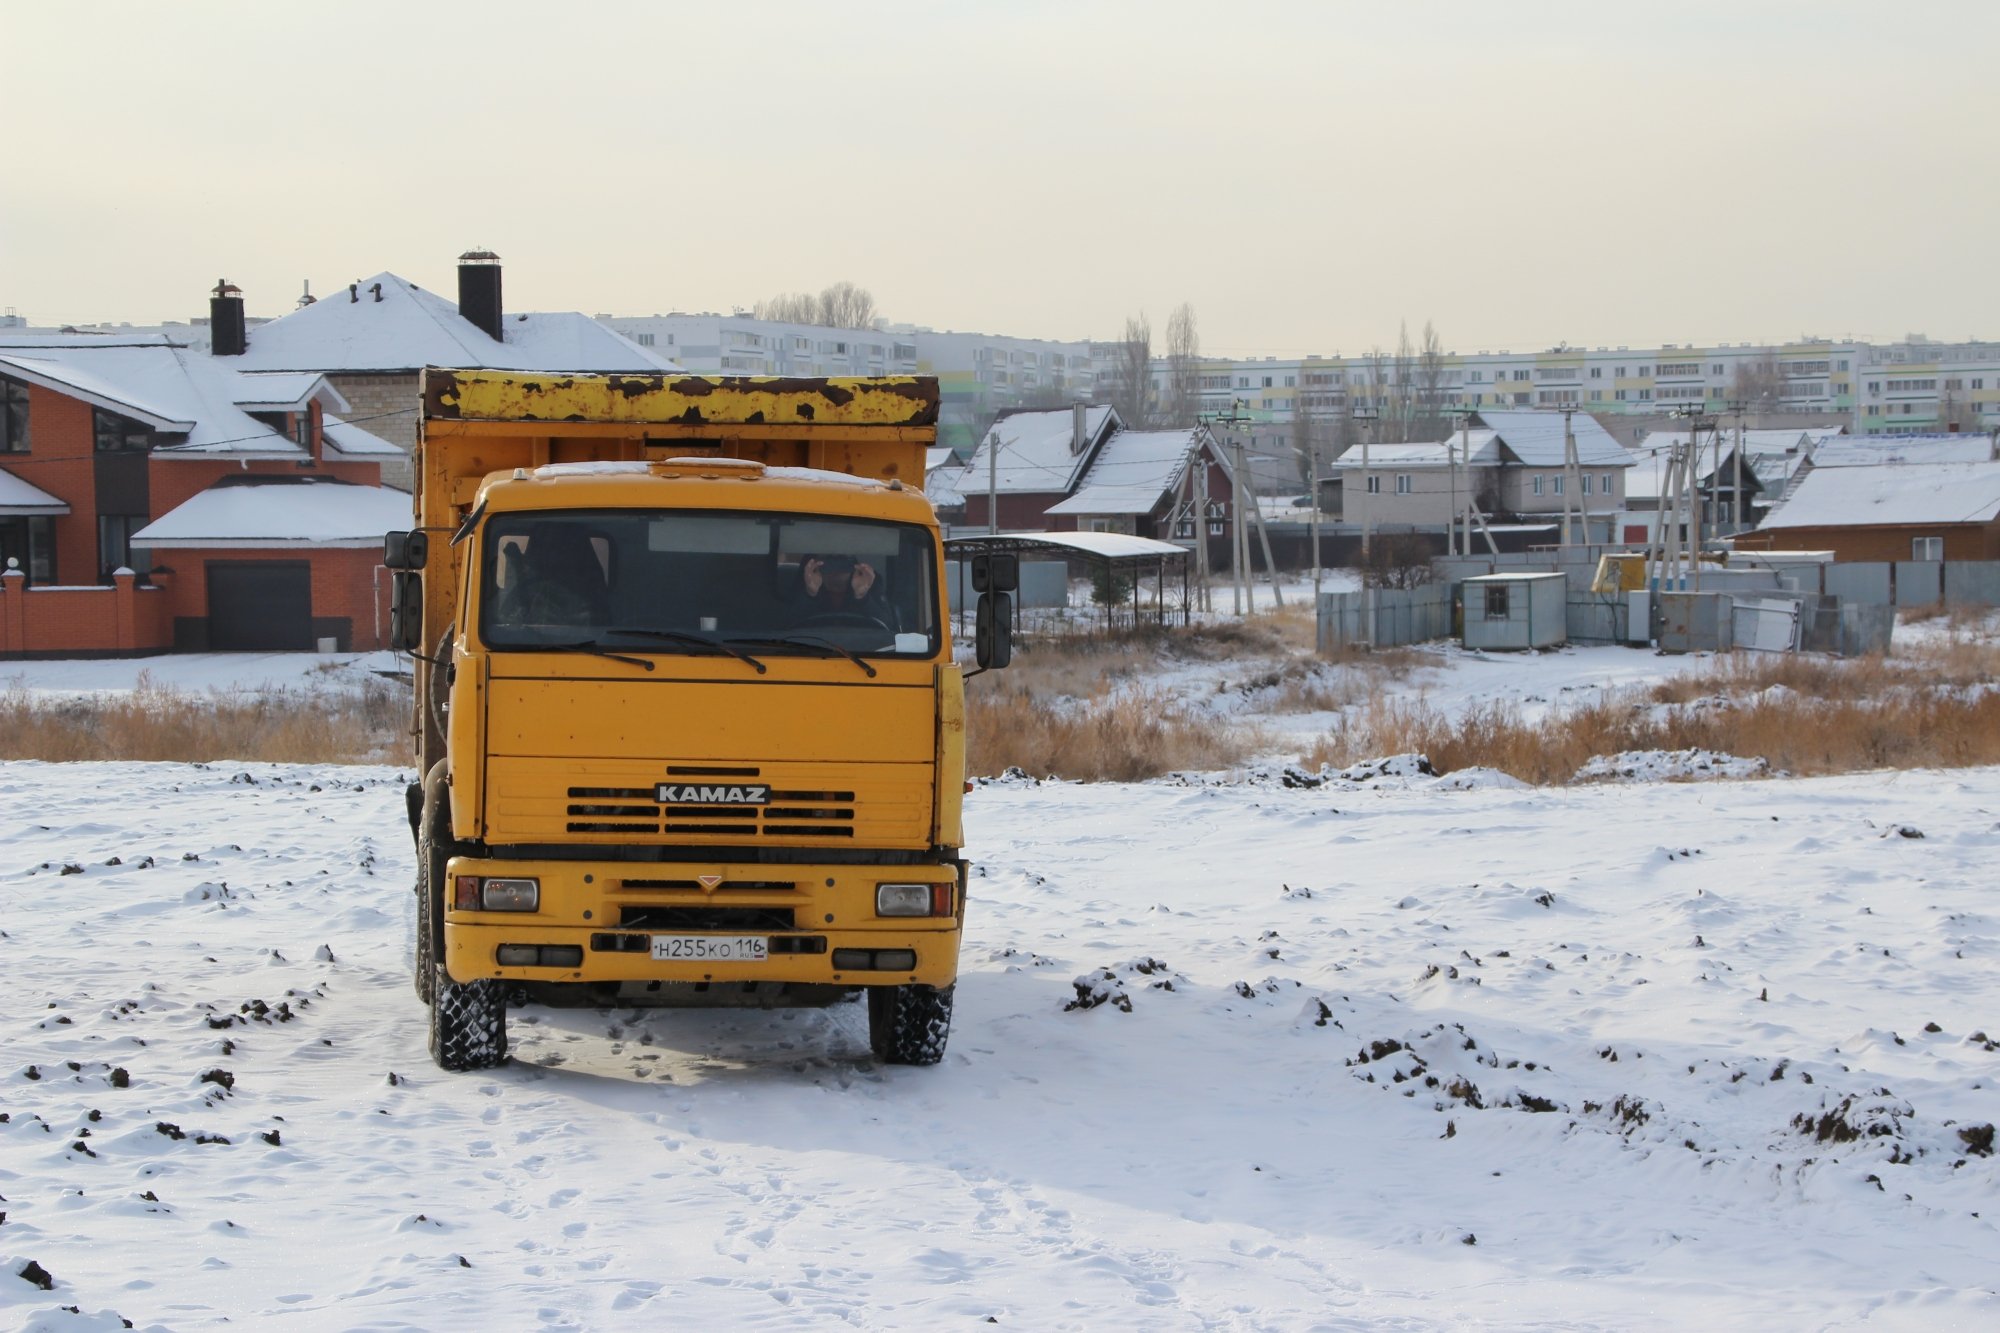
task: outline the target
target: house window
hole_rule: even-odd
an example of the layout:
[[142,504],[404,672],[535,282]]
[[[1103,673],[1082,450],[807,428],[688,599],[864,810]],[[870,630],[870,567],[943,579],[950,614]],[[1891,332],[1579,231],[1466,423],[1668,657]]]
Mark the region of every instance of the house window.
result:
[[1365,480],[1365,491],[1369,494],[1381,494],[1381,476],[1374,474],[1369,474]]
[[1532,493],[1537,496],[1543,495],[1545,487],[1545,477],[1539,474],[1532,476]]
[[0,516],[0,569],[7,568],[7,560],[19,561],[18,567],[31,585],[47,585],[55,582],[53,518],[45,516]]
[[0,378],[0,453],[27,453],[30,447],[29,428],[29,390],[26,384],[15,380]]
[[99,453],[145,452],[152,447],[152,431],[143,425],[119,415],[98,409],[94,411],[95,450]]
[[147,515],[100,514],[98,520],[100,569],[106,575],[123,566],[142,572],[151,567],[148,552],[135,551],[131,544],[131,535],[146,526],[149,520]]
[[1580,479],[1580,484],[1581,494],[1586,496],[1591,494],[1592,484],[1592,478],[1587,474],[1581,474]]
[[1487,585],[1484,590],[1485,617],[1490,620],[1506,620],[1510,613],[1510,585],[1501,583]]
[[1395,481],[1395,493],[1402,495],[1412,494],[1412,478],[1410,474],[1396,474]]
[[1601,493],[1607,496],[1614,494],[1614,474],[1608,473],[1602,475],[1601,482]]
[[1553,494],[1560,496],[1564,493],[1564,477],[1557,475],[1552,478],[1552,486]]
[[636,336],[636,342],[642,346],[651,346],[655,345],[655,334],[648,332],[639,332]]
[[1916,561],[1941,561],[1944,557],[1942,537],[1915,537],[1912,542],[1912,559]]

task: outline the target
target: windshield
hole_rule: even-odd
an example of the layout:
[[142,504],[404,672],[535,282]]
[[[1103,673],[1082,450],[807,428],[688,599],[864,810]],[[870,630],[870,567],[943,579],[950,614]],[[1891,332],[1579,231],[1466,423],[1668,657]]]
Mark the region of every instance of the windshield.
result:
[[820,516],[704,510],[564,510],[498,513],[486,521],[482,542],[481,637],[493,649],[541,649],[584,646],[651,653],[716,653],[733,641],[755,642],[760,653],[775,649],[817,654],[932,655],[939,647],[937,583],[932,533],[917,525]]

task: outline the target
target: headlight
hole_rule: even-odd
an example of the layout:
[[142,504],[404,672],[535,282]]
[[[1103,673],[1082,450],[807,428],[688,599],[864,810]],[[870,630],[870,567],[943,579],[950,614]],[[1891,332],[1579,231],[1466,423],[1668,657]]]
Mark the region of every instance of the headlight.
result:
[[488,878],[483,881],[481,896],[481,909],[487,911],[532,912],[538,909],[539,891],[538,880],[531,878]]
[[877,885],[876,914],[882,917],[943,917],[952,915],[954,903],[954,886],[948,883],[890,883]]
[[876,911],[879,917],[921,917],[931,915],[932,896],[931,885],[923,883],[884,883],[877,886]]

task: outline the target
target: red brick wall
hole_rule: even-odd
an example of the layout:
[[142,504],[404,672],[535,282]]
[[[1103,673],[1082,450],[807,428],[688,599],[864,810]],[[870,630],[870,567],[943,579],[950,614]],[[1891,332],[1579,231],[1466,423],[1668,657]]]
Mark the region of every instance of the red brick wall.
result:
[[93,409],[86,403],[38,386],[30,385],[30,451],[27,455],[9,454],[4,459],[7,470],[68,503],[72,513],[54,519],[57,584],[80,586],[95,583],[98,573]]
[[160,590],[137,588],[135,575],[116,578],[112,587],[27,588],[20,576],[0,577],[0,655],[136,654],[161,651],[171,645],[172,635],[168,594]]
[[[172,617],[207,617],[208,564],[235,561],[307,560],[311,567],[311,615],[316,618],[346,618],[351,621],[351,651],[365,651],[387,646],[388,575],[380,577],[381,593],[375,593],[377,567],[382,563],[380,545],[361,549],[312,549],[293,552],[278,548],[259,550],[208,550],[180,549],[160,552],[156,558],[175,571],[157,579],[168,592],[167,637],[172,638]],[[377,637],[378,608],[382,635]]]

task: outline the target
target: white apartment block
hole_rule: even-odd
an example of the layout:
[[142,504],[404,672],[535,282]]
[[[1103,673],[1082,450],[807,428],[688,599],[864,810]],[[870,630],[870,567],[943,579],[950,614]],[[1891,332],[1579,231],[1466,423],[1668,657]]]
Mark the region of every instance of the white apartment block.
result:
[[908,338],[876,329],[854,330],[760,320],[747,315],[677,314],[630,317],[599,314],[597,321],[687,370],[698,374],[836,376],[917,374],[917,349]]
[[[1916,336],[1895,344],[1813,340],[1786,344],[1573,348],[1565,346],[1536,353],[1448,353],[1434,375],[1437,406],[1446,412],[1462,407],[1579,408],[1598,417],[1658,417],[1689,409],[1727,414],[1748,380],[1765,384],[1760,412],[1844,420],[1856,434],[1991,430],[2000,426],[2000,343],[1936,343]],[[1410,395],[1430,389],[1420,364],[1399,368],[1394,358],[1335,356],[1205,361],[1200,369],[1201,410],[1249,418],[1238,433],[1257,443],[1284,444],[1301,407],[1332,423],[1364,405],[1388,415],[1406,389],[1399,381],[1406,370]],[[1164,361],[1155,360],[1155,388],[1164,393],[1168,376]]]

